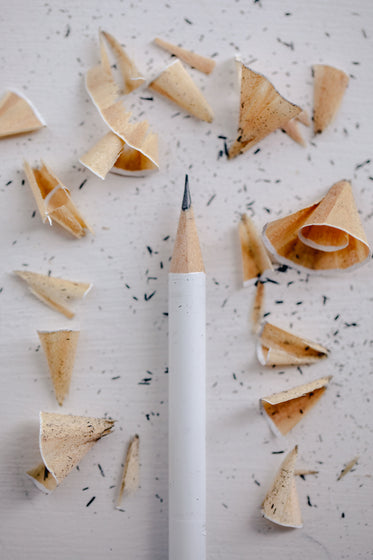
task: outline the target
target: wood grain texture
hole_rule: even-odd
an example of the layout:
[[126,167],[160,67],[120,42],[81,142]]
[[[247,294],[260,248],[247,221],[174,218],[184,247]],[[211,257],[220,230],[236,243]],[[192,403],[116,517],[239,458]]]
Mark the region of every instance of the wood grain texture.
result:
[[[372,315],[371,263],[345,276],[331,278],[311,277],[291,271],[270,273],[266,286],[265,314],[281,327],[321,341],[331,350],[329,360],[309,367],[265,370],[257,362],[248,318],[255,291],[241,289],[241,267],[237,228],[241,213],[248,212],[259,226],[319,199],[332,184],[344,177],[352,181],[356,202],[368,239],[373,241],[373,203],[371,150],[373,39],[373,5],[366,1],[329,3],[321,0],[238,2],[129,2],[34,2],[32,6],[21,0],[4,5],[1,21],[0,63],[3,89],[13,87],[25,91],[48,125],[33,135],[1,140],[0,174],[2,270],[1,279],[1,377],[0,490],[1,558],[15,560],[37,560],[74,558],[164,560],[167,556],[167,278],[180,206],[180,182],[189,173],[204,261],[210,277],[207,283],[207,543],[209,560],[240,560],[249,556],[265,560],[277,552],[277,559],[299,558],[309,560],[369,558],[371,553],[373,456],[372,447],[371,319]],[[97,37],[99,26],[116,36],[149,80],[165,66],[170,56],[149,43],[155,35],[213,57],[217,64],[210,77],[189,70],[214,109],[215,119],[210,125],[185,116],[181,111],[141,88],[130,95],[134,118],[146,118],[160,135],[160,172],[144,179],[109,175],[104,183],[79,164],[78,159],[106,130],[85,92],[83,75],[99,60]],[[338,115],[330,127],[313,139],[311,129],[304,130],[305,150],[279,131],[261,141],[256,149],[227,162],[223,143],[231,144],[237,133],[239,91],[233,58],[239,51],[253,69],[267,76],[279,91],[312,114],[313,85],[310,66],[314,64],[332,64],[352,76]],[[118,420],[114,433],[98,443],[52,495],[42,496],[23,473],[38,464],[38,410],[58,411],[47,366],[35,330],[55,330],[63,328],[79,329],[81,333],[66,413],[102,417],[107,413]],[[56,229],[44,227],[34,213],[37,209],[21,170],[24,157],[33,165],[43,157],[71,188],[74,201],[97,235],[75,240]],[[290,534],[270,526],[260,515],[260,506],[280,464],[279,450],[286,452],[299,444],[298,468],[316,469],[320,474],[297,481],[304,528]],[[334,380],[317,406],[285,439],[274,439],[258,409],[258,398],[331,373]],[[39,303],[9,271],[20,268],[95,283],[91,295],[76,306],[76,316],[70,321]],[[118,512],[114,506],[120,482],[124,447],[134,432],[141,437],[140,489]],[[359,454],[359,463],[341,481],[336,480],[346,463]]]

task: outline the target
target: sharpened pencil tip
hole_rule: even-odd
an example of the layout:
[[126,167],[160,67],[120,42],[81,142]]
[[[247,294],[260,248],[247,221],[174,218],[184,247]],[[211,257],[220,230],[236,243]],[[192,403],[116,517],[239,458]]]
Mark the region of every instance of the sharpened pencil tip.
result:
[[191,206],[191,197],[189,187],[188,174],[186,174],[185,179],[185,186],[182,204],[182,210],[184,211],[188,210]]

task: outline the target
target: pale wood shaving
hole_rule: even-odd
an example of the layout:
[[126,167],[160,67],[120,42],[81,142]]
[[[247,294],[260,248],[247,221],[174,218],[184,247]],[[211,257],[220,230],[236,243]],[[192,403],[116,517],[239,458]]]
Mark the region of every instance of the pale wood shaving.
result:
[[155,44],[160,47],[179,58],[181,60],[186,63],[190,66],[206,74],[210,74],[213,70],[216,64],[214,60],[210,58],[197,54],[179,46],[170,43],[160,38],[156,38],[154,41]]
[[92,289],[92,284],[80,282],[75,282],[68,280],[40,274],[29,271],[17,271],[13,271],[26,282],[32,294],[48,306],[64,315],[68,318],[73,318],[75,314],[66,304],[74,299],[82,298]]
[[104,418],[97,418],[40,412],[40,449],[44,464],[59,484],[80,461],[84,456],[96,443],[100,439],[110,433],[114,425],[114,421]]
[[257,348],[258,358],[261,364],[269,366],[280,365],[298,365],[314,363],[322,359],[327,357],[328,353],[327,349],[319,344],[295,335],[276,326],[267,322],[264,326],[259,339]]
[[136,434],[131,440],[127,450],[125,463],[123,471],[119,494],[118,497],[116,507],[119,508],[122,502],[124,496],[134,492],[138,489],[139,483],[139,436]]
[[283,128],[291,119],[301,113],[302,109],[296,105],[289,102],[281,96],[267,78],[253,71],[239,62],[239,71],[241,78],[240,113],[239,117],[238,136],[236,140],[229,150],[229,157],[233,158],[246,151],[265,137],[279,128]]
[[341,471],[337,479],[337,481],[341,480],[348,472],[350,472],[357,463],[359,459],[359,456],[357,456],[354,458],[346,464],[346,465]]
[[264,244],[277,261],[287,265],[319,271],[345,270],[362,264],[368,260],[370,255],[370,249],[355,202],[351,185],[348,181],[342,180],[332,186],[326,195],[321,201],[283,218],[271,222],[265,226],[263,233]]
[[243,271],[243,278],[244,286],[249,285],[251,279],[256,278],[263,274],[267,270],[271,270],[273,267],[266,249],[252,219],[246,214],[242,214],[239,226],[239,234],[241,246],[241,250]]
[[252,333],[257,334],[260,328],[261,322],[263,317],[264,297],[264,293],[265,291],[264,284],[258,280],[255,295],[254,303],[252,311]]
[[2,138],[14,135],[33,132],[45,126],[45,123],[42,118],[32,106],[30,102],[23,96],[13,91],[7,91],[0,101],[0,138]]
[[297,459],[298,447],[296,447],[287,455],[282,463],[279,471],[271,488],[266,496],[262,506],[262,513],[265,518],[277,524],[285,527],[300,528],[303,526],[298,495],[295,483],[295,463]]
[[154,80],[150,83],[148,87],[164,96],[178,105],[197,118],[207,122],[212,122],[213,118],[213,111],[202,93],[192,79],[179,60],[171,64]]
[[123,92],[125,94],[129,93],[139,87],[144,83],[145,79],[139,72],[133,61],[128,56],[121,45],[112,35],[105,31],[101,31],[102,35],[107,41],[109,45],[116,57],[123,80],[124,85]]
[[314,134],[322,133],[328,125],[333,121],[339,109],[346,89],[349,81],[348,75],[343,71],[328,65],[313,65],[314,85],[314,112],[313,116],[314,128]]
[[289,390],[274,394],[268,397],[264,397],[260,401],[261,410],[265,413],[275,434],[280,434],[285,435],[310,411],[323,394],[332,376],[327,376],[303,385],[295,387]]
[[58,224],[76,238],[80,238],[86,235],[87,231],[93,233],[92,229],[79,212],[72,200],[69,191],[46,164],[43,161],[40,168],[32,168],[27,161],[24,161],[24,171],[28,182],[30,186],[43,222],[47,220],[51,223],[54,222]]
[[79,331],[65,330],[57,331],[38,331],[38,335],[46,356],[55,392],[56,399],[61,407],[69,390],[79,336]]

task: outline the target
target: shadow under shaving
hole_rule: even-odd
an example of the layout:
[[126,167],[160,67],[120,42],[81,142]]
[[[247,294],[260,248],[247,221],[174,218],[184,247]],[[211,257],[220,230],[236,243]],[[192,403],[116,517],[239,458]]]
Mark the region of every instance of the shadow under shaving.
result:
[[30,499],[36,495],[40,495],[40,492],[26,476],[26,472],[35,467],[42,462],[39,449],[39,425],[37,421],[33,421],[28,423],[23,423],[16,426],[8,439],[11,443],[6,453],[8,465],[8,483],[4,488],[2,499],[12,506],[16,508],[18,503],[22,502],[26,499]]

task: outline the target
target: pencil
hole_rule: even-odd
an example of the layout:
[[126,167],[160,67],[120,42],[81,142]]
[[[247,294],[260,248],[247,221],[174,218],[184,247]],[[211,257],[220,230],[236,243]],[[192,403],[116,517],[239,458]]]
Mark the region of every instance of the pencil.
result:
[[205,342],[205,271],[192,207],[187,175],[186,177],[184,195],[169,275],[169,560],[206,560],[206,509],[205,440],[206,406],[205,363],[206,359]]

